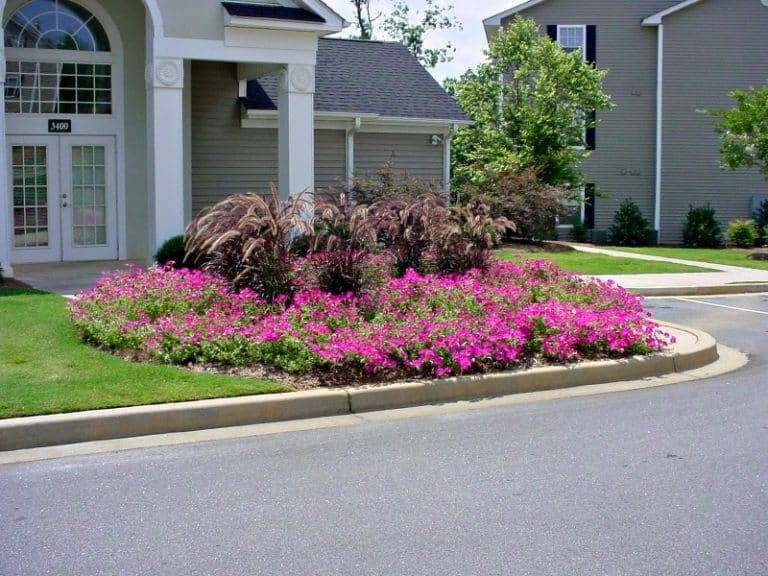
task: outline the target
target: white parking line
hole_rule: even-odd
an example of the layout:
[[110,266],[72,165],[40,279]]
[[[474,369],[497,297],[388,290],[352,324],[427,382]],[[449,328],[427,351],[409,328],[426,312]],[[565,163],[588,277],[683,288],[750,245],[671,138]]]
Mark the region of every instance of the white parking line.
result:
[[731,306],[698,300],[693,299],[684,297],[675,297],[674,299],[679,301],[695,303],[710,306],[729,309],[733,310],[762,315],[768,315],[768,312],[764,311],[757,310],[739,307]]

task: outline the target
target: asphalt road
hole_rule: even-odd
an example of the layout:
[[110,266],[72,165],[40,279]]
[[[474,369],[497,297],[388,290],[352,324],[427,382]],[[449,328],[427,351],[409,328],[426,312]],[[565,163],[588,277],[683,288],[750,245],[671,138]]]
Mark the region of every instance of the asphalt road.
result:
[[558,400],[369,425],[0,466],[0,575],[433,575],[717,575],[768,576],[768,296],[697,299],[720,306],[669,299],[648,301],[657,317],[697,327],[752,355],[752,362],[741,371],[715,379],[632,392]]

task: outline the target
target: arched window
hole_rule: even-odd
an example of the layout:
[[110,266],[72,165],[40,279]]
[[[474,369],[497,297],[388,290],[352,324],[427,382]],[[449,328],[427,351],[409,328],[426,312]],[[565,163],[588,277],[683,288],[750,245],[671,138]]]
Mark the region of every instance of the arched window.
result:
[[4,26],[7,60],[5,102],[6,112],[12,114],[78,114],[101,115],[112,113],[112,57],[109,39],[103,26],[96,17],[82,6],[71,0],[31,0],[14,12]]
[[11,48],[28,48],[101,52],[110,52],[110,44],[106,33],[100,22],[84,8],[68,0],[32,0],[17,10],[5,25],[5,46]]

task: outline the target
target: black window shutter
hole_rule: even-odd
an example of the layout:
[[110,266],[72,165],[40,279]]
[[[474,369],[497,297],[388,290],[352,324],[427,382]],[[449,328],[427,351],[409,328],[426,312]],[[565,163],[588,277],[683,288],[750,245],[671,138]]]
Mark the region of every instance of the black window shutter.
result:
[[[596,150],[596,127],[592,126],[586,130],[586,148],[589,150]],[[590,116],[590,122],[593,123],[596,121],[596,113],[592,112]]]
[[586,28],[586,60],[595,66],[596,63],[596,25],[588,25]]
[[596,197],[594,184],[585,184],[585,195],[584,199],[585,203],[584,212],[584,226],[589,230],[594,230],[595,226],[595,199]]
[[[596,25],[588,25],[586,28],[586,60],[596,67]],[[586,137],[586,146],[588,150],[596,150],[596,128],[592,127],[587,130]],[[594,122],[597,115],[593,112],[590,119]]]
[[557,30],[557,25],[548,25],[547,28],[547,34],[550,39],[556,42],[557,42],[558,37]]

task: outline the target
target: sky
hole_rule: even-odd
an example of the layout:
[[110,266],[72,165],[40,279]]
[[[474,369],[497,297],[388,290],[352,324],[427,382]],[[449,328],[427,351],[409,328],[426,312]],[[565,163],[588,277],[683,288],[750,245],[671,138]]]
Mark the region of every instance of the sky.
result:
[[[457,49],[452,62],[440,65],[431,72],[440,82],[447,77],[457,77],[469,68],[474,67],[483,61],[483,53],[487,46],[482,20],[506,9],[517,3],[515,0],[442,0],[442,5],[453,4],[454,14],[463,23],[463,30],[440,31],[432,34],[427,42],[429,46],[438,46],[449,40]],[[350,0],[324,0],[329,5],[351,23],[354,19],[354,10]],[[374,0],[374,6],[382,12],[392,6],[389,0]],[[413,12],[424,5],[424,0],[409,0],[408,3]],[[342,35],[349,35],[349,31]]]

